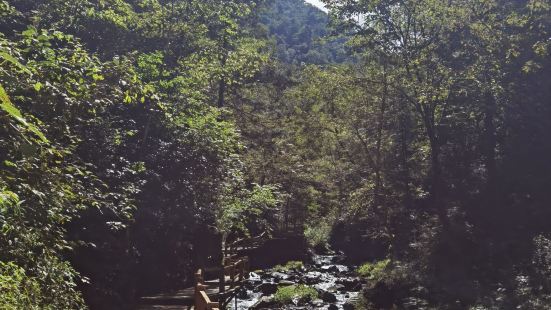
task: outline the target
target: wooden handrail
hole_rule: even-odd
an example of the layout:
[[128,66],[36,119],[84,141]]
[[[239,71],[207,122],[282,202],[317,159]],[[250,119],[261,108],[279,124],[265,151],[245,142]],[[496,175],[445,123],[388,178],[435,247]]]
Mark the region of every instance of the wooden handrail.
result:
[[[248,257],[234,257],[224,260],[224,265],[220,270],[220,278],[218,296],[224,296],[226,288],[226,284],[229,284],[230,289],[236,288],[244,278],[248,277],[249,267],[249,261]],[[198,269],[195,275],[196,284],[195,291],[195,310],[214,310],[220,308],[219,303],[211,302],[206,292],[206,288],[203,269]],[[226,283],[226,277],[228,277],[228,283]]]
[[197,284],[195,290],[195,310],[219,310],[220,306],[218,302],[212,302],[208,296],[205,290],[206,286],[201,284]]
[[251,246],[258,242],[261,242],[267,234],[268,233],[264,232],[259,235],[254,237],[248,238],[244,238],[238,239],[234,241],[231,243],[226,243],[225,247],[226,253],[232,253],[236,256],[235,249],[236,248],[240,246],[244,247],[247,245]]

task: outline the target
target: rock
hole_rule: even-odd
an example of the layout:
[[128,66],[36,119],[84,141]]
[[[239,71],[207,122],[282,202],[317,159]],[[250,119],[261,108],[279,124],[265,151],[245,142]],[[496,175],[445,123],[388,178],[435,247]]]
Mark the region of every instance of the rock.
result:
[[337,264],[341,264],[345,262],[346,258],[344,255],[337,255],[332,258],[331,262]]
[[366,297],[378,308],[390,308],[393,304],[396,299],[399,298],[398,288],[395,286],[390,286],[383,282],[377,282],[374,287],[370,289],[365,292]]
[[253,305],[249,308],[252,310],[269,309],[273,307],[277,304],[273,299],[272,297],[265,297],[266,296],[263,297]]
[[290,281],[295,281],[295,282],[299,280],[300,279],[300,275],[296,275],[294,274],[290,276],[289,276],[287,280]]
[[243,282],[246,289],[252,290],[257,286],[263,283],[261,280],[248,280]]
[[330,292],[324,291],[323,291],[320,296],[323,301],[329,303],[333,303],[337,301],[336,295]]
[[282,280],[277,283],[279,287],[290,286],[295,284],[295,282],[287,280]]
[[328,310],[338,310],[338,307],[334,304],[330,304],[328,308]]
[[237,295],[238,299],[248,299],[249,297],[248,291],[246,289],[243,289],[239,290],[239,291]]
[[359,278],[341,278],[337,280],[336,283],[343,285],[346,290],[349,291],[357,291],[361,290],[361,282]]
[[344,285],[340,284],[337,284],[333,287],[339,292],[344,292],[348,291]]
[[298,305],[296,306],[304,305],[310,302],[311,300],[311,296],[307,295],[297,299],[293,299],[293,304]]
[[270,283],[266,282],[259,285],[255,288],[255,292],[256,291],[262,292],[263,295],[270,295],[274,294],[277,290],[278,286],[274,283]]
[[356,308],[356,306],[352,303],[348,301],[347,302],[343,304],[343,309],[346,310],[355,310]]
[[333,265],[328,268],[327,269],[328,272],[335,273],[339,273],[340,271],[338,267],[334,265]]
[[311,285],[316,284],[317,284],[321,282],[320,276],[307,276],[301,279],[305,284]]
[[313,307],[319,307],[317,308],[323,307],[324,303],[324,301],[320,299],[316,299],[312,301],[311,300],[311,305],[315,306]]
[[289,275],[286,274],[281,272],[274,272],[271,274],[271,278],[272,277],[279,280],[285,280],[289,278]]

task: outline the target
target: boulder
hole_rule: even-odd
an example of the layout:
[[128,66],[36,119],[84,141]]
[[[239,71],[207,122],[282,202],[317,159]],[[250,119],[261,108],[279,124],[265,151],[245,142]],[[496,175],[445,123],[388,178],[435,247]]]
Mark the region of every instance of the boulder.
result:
[[320,296],[323,301],[329,303],[333,303],[337,301],[336,295],[330,292],[324,291],[323,291]]
[[289,278],[289,277],[290,276],[285,273],[275,271],[277,272],[271,272],[271,277],[272,277],[279,280],[285,280]]
[[293,274],[289,276],[287,280],[290,281],[299,281],[301,275],[300,274],[296,275],[298,274]]
[[344,286],[345,290],[350,291],[357,291],[361,290],[361,285],[362,287],[361,281],[359,278],[356,277],[352,278],[340,278],[335,282]]
[[278,287],[277,284],[273,283],[266,282],[259,285],[255,288],[255,291],[260,292],[264,295],[271,295],[275,293],[276,293]]
[[252,290],[259,285],[263,283],[261,280],[247,280],[243,282],[244,287],[247,289]]
[[343,264],[346,260],[346,256],[342,255],[337,255],[332,258],[331,262],[337,264]]
[[279,287],[290,286],[295,284],[295,282],[287,280],[282,280],[277,283],[277,284]]
[[336,284],[334,287],[334,289],[335,289],[339,292],[344,292],[348,291],[344,285],[340,284]]
[[306,284],[310,285],[317,284],[321,282],[321,276],[319,275],[309,275],[302,278],[301,277],[301,281],[305,283]]
[[316,299],[310,302],[312,306],[319,308],[323,307],[324,303],[324,301],[320,299]]
[[240,299],[248,299],[249,297],[248,291],[245,289],[240,289],[237,295],[237,298]]
[[356,306],[352,303],[349,301],[348,301],[344,304],[343,305],[343,309],[346,310],[355,310],[356,308]]
[[274,301],[272,297],[265,297],[266,296],[263,297],[253,305],[249,308],[252,310],[270,309],[275,307],[277,304],[278,303]]

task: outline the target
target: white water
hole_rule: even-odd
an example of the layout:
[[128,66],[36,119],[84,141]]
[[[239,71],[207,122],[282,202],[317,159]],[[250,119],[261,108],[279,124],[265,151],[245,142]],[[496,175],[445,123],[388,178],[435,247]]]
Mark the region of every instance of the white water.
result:
[[[356,299],[359,295],[359,291],[343,291],[342,285],[337,284],[338,279],[349,279],[354,277],[350,267],[345,265],[333,263],[335,256],[329,256],[315,255],[312,259],[314,264],[305,266],[304,270],[300,271],[278,272],[268,271],[262,271],[265,273],[264,280],[259,274],[252,272],[248,281],[256,284],[265,283],[276,283],[280,280],[292,279],[290,280],[298,285],[300,281],[308,282],[309,281],[318,283],[310,285],[320,292],[329,292],[335,295],[337,300],[334,304],[341,310],[344,304],[351,299]],[[237,299],[237,309],[234,302],[229,305],[228,309],[246,310],[251,307],[263,297],[262,292],[254,292],[254,290],[247,290],[247,300]],[[330,303],[318,301],[317,302],[301,306],[294,306],[292,305],[286,306],[282,309],[329,309]]]

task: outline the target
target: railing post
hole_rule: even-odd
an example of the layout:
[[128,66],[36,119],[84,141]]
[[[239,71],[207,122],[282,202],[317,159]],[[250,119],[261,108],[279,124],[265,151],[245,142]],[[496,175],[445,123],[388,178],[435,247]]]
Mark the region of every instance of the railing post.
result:
[[225,267],[223,264],[222,266],[219,277],[219,292],[222,297],[223,292],[224,294],[225,288]]
[[244,268],[245,278],[249,278],[250,264],[249,258],[250,257],[246,256],[244,258],[245,262],[244,263]]
[[219,274],[219,300],[222,300],[225,289],[225,258],[227,251],[227,247],[228,245],[225,240],[225,236],[222,239],[222,251],[221,266],[221,270]]
[[239,267],[238,281],[241,282],[243,280],[244,276],[244,261],[242,257],[239,261]]
[[198,269],[196,273],[195,272],[195,276],[196,284],[202,284],[204,283],[204,279],[202,269]]
[[230,288],[233,288],[234,286],[235,275],[236,269],[236,263],[233,263],[229,266],[231,266],[229,274],[230,280]]
[[195,288],[195,293],[194,300],[195,310],[206,310],[206,300],[204,300],[203,296],[201,293],[202,291],[203,293],[206,287],[205,286],[201,284],[197,284]]

